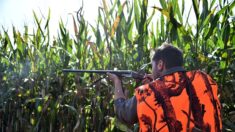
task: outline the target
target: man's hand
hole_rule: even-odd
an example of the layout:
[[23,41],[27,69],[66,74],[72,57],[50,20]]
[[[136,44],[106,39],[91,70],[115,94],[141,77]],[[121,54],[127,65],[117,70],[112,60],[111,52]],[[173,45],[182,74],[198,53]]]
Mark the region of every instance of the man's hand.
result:
[[115,84],[115,83],[119,83],[120,82],[121,84],[121,81],[117,75],[109,73],[107,73],[109,79]]
[[126,98],[123,92],[122,88],[121,81],[117,75],[109,73],[107,73],[108,77],[114,84],[115,89],[114,92],[114,98],[115,100],[121,98],[127,99]]

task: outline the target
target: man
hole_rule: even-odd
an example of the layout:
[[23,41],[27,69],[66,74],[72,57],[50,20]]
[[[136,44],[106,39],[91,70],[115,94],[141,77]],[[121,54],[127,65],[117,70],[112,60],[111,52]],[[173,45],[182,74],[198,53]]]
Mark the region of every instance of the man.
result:
[[109,78],[114,82],[115,88],[114,94],[116,115],[118,119],[127,124],[133,124],[139,122],[140,130],[138,131],[168,131],[172,132],[185,131],[210,131],[214,132],[222,131],[222,122],[220,112],[220,103],[217,94],[217,84],[206,73],[199,71],[186,71],[183,67],[183,55],[181,50],[169,44],[164,44],[156,50],[152,60],[152,81],[141,86],[135,89],[135,96],[129,99],[125,97],[122,90],[121,81],[116,75],[108,73]]

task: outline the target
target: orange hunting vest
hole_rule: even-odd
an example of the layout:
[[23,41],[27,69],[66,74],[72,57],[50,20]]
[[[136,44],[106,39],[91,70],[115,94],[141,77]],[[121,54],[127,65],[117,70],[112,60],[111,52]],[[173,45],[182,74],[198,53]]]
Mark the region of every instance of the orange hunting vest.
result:
[[140,132],[158,132],[156,131],[165,132],[175,132],[184,131],[182,132],[190,131],[217,132],[222,131],[222,123],[220,111],[221,109],[220,103],[218,99],[217,92],[217,84],[212,80],[210,76],[200,71],[192,71],[188,72],[176,72],[172,74],[162,77],[148,84],[143,85],[139,87],[135,90],[135,94],[137,101],[137,111],[140,128]]

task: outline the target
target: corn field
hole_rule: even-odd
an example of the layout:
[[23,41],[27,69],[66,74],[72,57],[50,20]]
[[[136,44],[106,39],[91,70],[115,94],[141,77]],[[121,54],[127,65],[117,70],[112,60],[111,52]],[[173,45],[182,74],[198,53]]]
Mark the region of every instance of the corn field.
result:
[[[36,26],[32,27],[25,26],[22,33],[16,27],[12,26],[13,34],[10,34],[3,26],[0,31],[0,128],[2,132],[21,131],[41,131],[39,132],[69,131],[138,131],[138,125],[131,126],[127,126],[118,121],[115,117],[113,105],[113,95],[114,89],[111,82],[104,76],[93,74],[76,74],[72,73],[66,74],[61,71],[66,68],[73,69],[107,69],[111,70],[116,69],[124,70],[125,69],[137,71],[142,65],[150,62],[151,51],[167,41],[182,49],[184,53],[185,67],[188,70],[200,69],[207,72],[215,79],[219,86],[219,96],[222,106],[223,131],[235,131],[235,15],[235,1],[227,0],[192,0],[192,5],[189,12],[185,12],[186,0],[160,0],[160,6],[149,5],[147,0],[132,0],[128,1],[114,0],[109,1],[103,0],[103,6],[99,7],[95,25],[91,25],[84,19],[82,7],[70,17],[73,21],[74,32],[69,32],[62,20],[58,23],[58,37],[52,37],[50,33],[50,13],[49,11],[46,19],[41,18],[34,11],[33,13]],[[136,83],[134,79],[124,79],[123,84],[129,96],[132,96]],[[189,14],[194,14],[196,18],[195,26],[189,24]],[[145,71],[150,72],[151,66]],[[160,13],[160,16],[155,14]]]

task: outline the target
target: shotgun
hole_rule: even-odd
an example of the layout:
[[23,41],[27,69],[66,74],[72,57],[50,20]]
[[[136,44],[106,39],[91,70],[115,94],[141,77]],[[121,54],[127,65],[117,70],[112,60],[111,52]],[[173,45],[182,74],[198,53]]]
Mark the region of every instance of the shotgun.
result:
[[89,73],[104,74],[111,73],[116,75],[120,77],[124,77],[137,79],[141,80],[144,79],[144,73],[132,71],[130,70],[88,70],[72,69],[63,69],[62,71],[65,73],[71,72],[76,73]]

